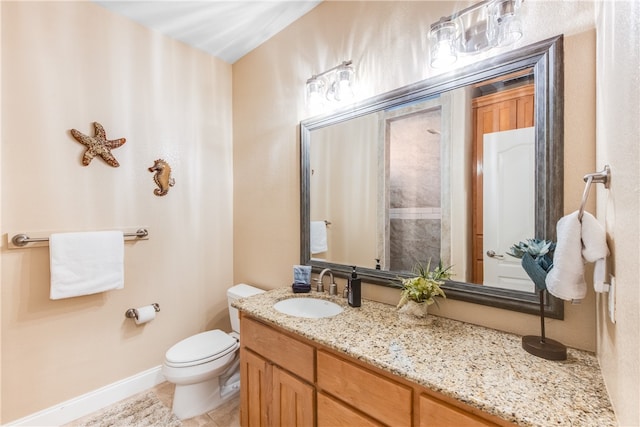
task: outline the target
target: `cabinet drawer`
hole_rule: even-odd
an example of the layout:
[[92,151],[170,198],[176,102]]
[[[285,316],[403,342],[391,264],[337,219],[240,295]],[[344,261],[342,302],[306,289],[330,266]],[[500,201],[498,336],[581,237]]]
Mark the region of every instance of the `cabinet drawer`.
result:
[[314,383],[314,364],[315,360],[314,356],[315,350],[313,347],[281,333],[252,319],[243,316],[241,319],[241,345],[251,349],[273,363],[289,371],[311,383]]
[[498,425],[476,416],[461,409],[453,406],[424,394],[419,395],[419,427],[438,426],[477,427],[485,427],[492,426],[496,427]]
[[347,407],[338,401],[322,393],[318,393],[317,398],[317,427],[324,427],[353,426],[364,427],[382,427],[383,425]]
[[388,425],[411,425],[412,413],[412,389],[374,372],[361,367],[355,364],[318,349],[317,357],[318,377],[318,386],[323,390],[355,408]]

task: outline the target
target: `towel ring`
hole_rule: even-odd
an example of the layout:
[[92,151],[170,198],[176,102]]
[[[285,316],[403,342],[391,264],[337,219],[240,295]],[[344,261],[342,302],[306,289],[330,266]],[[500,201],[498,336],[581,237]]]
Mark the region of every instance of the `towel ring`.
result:
[[607,190],[610,186],[610,181],[611,173],[609,165],[605,165],[602,171],[585,175],[583,179],[586,183],[582,198],[581,204],[579,209],[578,218],[581,221],[584,214],[584,210],[589,195],[590,189],[592,183],[599,183],[603,184]]

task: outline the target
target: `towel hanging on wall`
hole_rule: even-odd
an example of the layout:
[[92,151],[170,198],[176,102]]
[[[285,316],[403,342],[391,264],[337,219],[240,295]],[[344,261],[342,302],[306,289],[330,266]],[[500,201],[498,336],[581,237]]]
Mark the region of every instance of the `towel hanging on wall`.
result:
[[606,276],[606,259],[610,254],[606,240],[606,231],[595,217],[587,212],[584,213],[582,221],[582,239],[583,243],[582,256],[585,261],[594,263],[594,288],[595,292],[609,292],[609,287]]
[[310,232],[310,250],[311,254],[315,254],[325,252],[328,250],[327,239],[326,221],[311,221]]
[[124,287],[124,240],[122,231],[99,231],[93,232],[58,233],[50,236],[49,241],[51,282],[50,299],[60,299],[93,294]]
[[[557,226],[557,243],[553,258],[554,266],[549,272],[546,279],[547,290],[553,295],[564,300],[582,300],[586,295],[587,290],[584,275],[584,263],[589,262],[597,262],[596,276],[604,276],[604,261],[609,252],[606,241],[606,233],[595,217],[589,213],[585,211],[582,220],[579,219],[579,212],[575,211],[559,220]],[[594,283],[596,291],[603,291],[601,285],[605,277],[594,277]]]

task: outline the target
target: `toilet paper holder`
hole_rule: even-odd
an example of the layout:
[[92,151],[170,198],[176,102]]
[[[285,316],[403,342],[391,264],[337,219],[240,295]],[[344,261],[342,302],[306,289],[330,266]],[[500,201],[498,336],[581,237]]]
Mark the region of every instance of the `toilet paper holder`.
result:
[[[138,319],[138,313],[136,309],[134,308],[129,308],[125,313],[125,317],[128,318]],[[156,312],[160,312],[160,307],[158,303],[155,303],[151,304]]]

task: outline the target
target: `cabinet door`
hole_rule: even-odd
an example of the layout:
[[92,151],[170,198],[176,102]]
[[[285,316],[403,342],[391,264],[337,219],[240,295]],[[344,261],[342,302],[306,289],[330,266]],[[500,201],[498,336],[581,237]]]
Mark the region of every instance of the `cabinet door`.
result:
[[267,405],[271,398],[271,394],[270,379],[268,375],[269,366],[265,360],[251,352],[245,349],[241,349],[240,353],[241,371],[241,386],[240,390],[241,398],[241,425],[245,427],[257,427],[270,425],[268,417]]
[[296,426],[305,427],[312,427],[315,425],[314,421],[315,405],[314,407],[315,395],[315,388],[311,385],[303,381],[274,365],[273,366],[273,412],[274,426],[283,426],[292,427]]
[[497,425],[458,408],[424,394],[419,396],[419,426],[424,427],[444,427],[448,426],[465,427],[480,427],[495,426]]
[[376,427],[382,427],[383,425],[349,408],[338,401],[322,393],[318,393],[317,398],[317,422],[318,427],[337,427],[341,426]]

